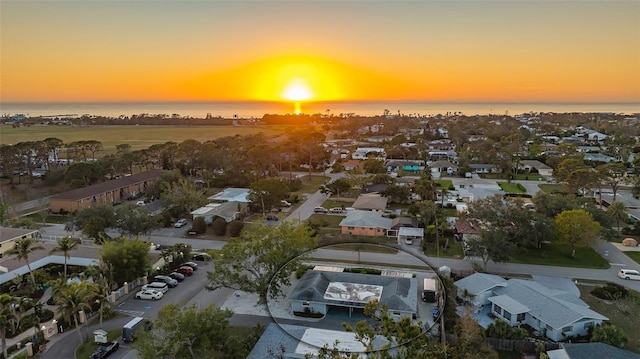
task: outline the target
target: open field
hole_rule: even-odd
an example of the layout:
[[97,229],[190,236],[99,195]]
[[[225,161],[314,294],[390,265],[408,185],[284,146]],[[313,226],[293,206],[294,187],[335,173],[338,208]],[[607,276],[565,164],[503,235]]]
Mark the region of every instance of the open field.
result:
[[498,185],[507,193],[526,193],[526,190],[522,184],[516,183],[501,182],[497,182]]
[[2,144],[15,144],[21,142],[43,140],[50,137],[59,138],[65,143],[86,140],[96,140],[101,142],[106,152],[113,152],[117,144],[130,144],[134,150],[147,148],[152,145],[171,141],[180,143],[188,139],[193,139],[201,142],[227,136],[244,135],[250,135],[262,132],[268,136],[279,135],[284,132],[284,127],[274,126],[254,126],[250,127],[230,126],[81,126],[34,126],[15,128],[5,125],[0,128],[2,135],[0,140]]

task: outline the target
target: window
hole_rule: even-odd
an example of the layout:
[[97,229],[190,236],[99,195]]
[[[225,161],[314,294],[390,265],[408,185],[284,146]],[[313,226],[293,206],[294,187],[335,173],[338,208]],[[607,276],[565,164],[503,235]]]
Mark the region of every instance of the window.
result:
[[572,330],[572,326],[567,326],[569,327],[563,327],[562,329],[562,333],[564,333],[571,332]]
[[594,325],[594,323],[592,322],[586,322],[584,325],[584,329],[589,329],[593,327]]
[[356,228],[354,227],[348,227],[349,230],[353,230]]
[[503,317],[508,320],[510,321],[512,316],[511,313],[505,310],[503,313]]
[[501,315],[502,313],[502,308],[496,304],[494,302],[493,307],[493,312],[494,312]]
[[515,319],[519,322],[524,321],[526,316],[526,313],[520,313],[518,314],[517,315],[517,319]]

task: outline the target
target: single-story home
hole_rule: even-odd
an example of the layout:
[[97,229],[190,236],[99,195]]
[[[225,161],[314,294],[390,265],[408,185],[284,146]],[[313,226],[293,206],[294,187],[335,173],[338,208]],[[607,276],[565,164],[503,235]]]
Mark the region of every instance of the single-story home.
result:
[[249,203],[250,201],[248,198],[251,190],[247,188],[227,188],[222,191],[207,198],[214,202],[218,203],[236,201],[234,202]]
[[192,218],[203,217],[207,224],[211,224],[216,217],[223,218],[227,223],[240,218],[242,213],[248,208],[247,203],[232,201],[219,203],[210,203],[191,212]]
[[359,195],[355,202],[350,206],[358,210],[373,211],[383,211],[386,209],[388,198],[374,193],[367,194],[363,194]]
[[482,164],[472,163],[474,164],[469,164],[469,166],[473,171],[475,173],[479,173],[477,174],[484,173],[499,173],[500,171],[495,164]]
[[454,236],[457,242],[473,240],[476,239],[480,236],[481,223],[478,220],[457,219],[455,225],[455,232]]
[[523,160],[520,162],[520,166],[522,169],[530,171],[534,169],[541,175],[546,177],[550,177],[553,173],[553,169],[549,166],[537,160]]
[[362,148],[357,148],[355,152],[352,153],[352,159],[359,160],[365,160],[371,158],[381,160],[385,160],[386,156],[386,152],[385,152],[384,148],[370,147],[364,147]]
[[387,236],[388,232],[392,226],[393,220],[382,216],[382,212],[367,211],[359,210],[353,210],[351,211],[347,211],[346,217],[340,222],[341,232],[343,234],[370,236]]
[[0,258],[2,258],[7,251],[11,250],[14,246],[16,240],[30,238],[34,238],[39,231],[31,229],[16,228],[0,227]]
[[333,272],[309,270],[302,277],[287,298],[291,302],[292,312],[310,312],[326,315],[334,307],[349,308],[349,312],[363,313],[364,306],[372,300],[378,300],[381,305],[387,305],[390,314],[396,321],[405,316],[412,318],[417,317],[418,286],[416,278],[411,278],[343,272]]
[[360,167],[361,161],[359,160],[349,160],[345,162],[344,161],[343,166],[345,171],[350,171],[358,169]]
[[550,359],[640,359],[640,354],[636,353],[601,342],[592,342],[588,343],[560,343],[560,349],[550,350],[546,352],[549,358]]
[[482,273],[475,273],[454,283],[458,289],[458,297],[469,303],[477,309],[484,306],[490,306],[490,313],[500,320],[504,320],[512,326],[526,324],[544,336],[555,341],[562,341],[577,336],[583,336],[588,334],[590,329],[603,324],[608,318],[590,309],[588,305],[579,298],[579,292],[571,280],[566,278],[555,278],[558,283],[540,282],[533,280],[513,279],[507,280],[500,277]]
[[49,205],[53,213],[66,212],[75,212],[81,209],[89,207],[93,205],[110,205],[121,202],[130,198],[137,197],[145,192],[146,188],[159,178],[163,171],[159,169],[154,169],[148,171],[103,182],[89,186],[72,190],[55,195],[49,198]]
[[443,173],[447,173],[448,175],[452,175],[458,172],[458,166],[449,161],[441,160],[440,161],[436,161],[428,165],[431,169],[436,169],[438,172]]
[[386,162],[387,171],[392,172],[397,172],[401,170],[403,171],[416,173],[424,170],[425,166],[424,161],[420,160],[390,160]]

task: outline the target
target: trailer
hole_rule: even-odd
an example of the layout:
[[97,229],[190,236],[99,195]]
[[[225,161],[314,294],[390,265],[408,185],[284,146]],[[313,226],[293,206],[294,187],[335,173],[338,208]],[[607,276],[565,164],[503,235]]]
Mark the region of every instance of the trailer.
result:
[[428,302],[432,303],[437,302],[437,280],[433,278],[425,278],[423,281],[423,289],[421,297],[424,302]]

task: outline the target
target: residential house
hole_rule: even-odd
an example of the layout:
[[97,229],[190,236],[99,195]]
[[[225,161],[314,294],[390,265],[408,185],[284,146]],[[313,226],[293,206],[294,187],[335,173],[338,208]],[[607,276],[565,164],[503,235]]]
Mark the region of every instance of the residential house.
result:
[[93,185],[64,192],[53,196],[49,198],[49,205],[53,213],[66,212],[75,212],[81,209],[97,205],[110,205],[120,203],[125,200],[138,197],[145,192],[146,188],[158,179],[163,171],[158,168],[148,171],[103,182]]
[[361,162],[360,160],[349,160],[345,162],[344,161],[343,166],[345,171],[351,171],[359,169]]
[[375,193],[368,193],[359,195],[355,202],[350,206],[358,210],[371,211],[384,211],[386,208],[388,202],[388,198]]
[[549,166],[537,160],[522,160],[519,165],[523,169],[530,172],[535,169],[540,175],[547,177],[552,177],[553,169]]
[[211,224],[216,217],[219,217],[223,219],[228,223],[236,219],[241,218],[241,215],[246,211],[248,207],[247,203],[234,201],[227,201],[229,202],[215,203],[210,203],[191,212],[192,218],[203,217],[207,224]]
[[6,252],[14,248],[15,242],[16,240],[30,238],[34,238],[39,231],[37,230],[17,228],[0,227],[0,258],[2,258]]
[[[534,280],[512,279],[499,281],[498,277],[480,273],[476,273],[453,283],[458,287],[458,296],[472,304],[476,309],[489,304],[491,314],[513,326],[526,324],[544,336],[555,341],[562,341],[577,336],[583,336],[588,334],[590,329],[603,324],[608,318],[590,309],[588,305],[579,298],[579,292],[569,279],[561,278],[555,278],[559,284],[552,285]],[[478,285],[482,283],[489,285]]]
[[447,173],[448,175],[452,175],[457,173],[458,171],[458,166],[449,161],[439,160],[441,161],[436,161],[428,165],[432,170],[434,169],[438,171],[436,172],[443,173]]
[[424,170],[425,166],[424,161],[420,160],[388,160],[386,164],[387,170],[389,172],[395,172],[402,171],[414,173],[418,173]]
[[251,190],[246,188],[227,188],[222,191],[207,198],[215,203],[230,202],[234,201],[244,203],[249,203],[250,201],[248,198]]
[[546,352],[549,359],[640,359],[640,354],[636,353],[620,348],[601,342],[592,342],[588,343],[560,343],[560,349],[550,350]]
[[454,163],[457,159],[457,154],[455,151],[451,150],[440,151],[436,150],[431,150],[433,151],[428,151],[427,158],[428,156],[428,160],[432,161],[445,160],[450,161],[454,161]]
[[500,171],[495,164],[482,164],[472,163],[474,164],[469,164],[469,166],[473,171],[473,172],[478,174],[495,173],[500,173]]
[[587,161],[598,162],[607,163],[614,162],[616,159],[613,157],[606,155],[598,153],[585,153],[583,157],[583,161]]
[[340,223],[341,233],[344,234],[367,236],[378,236],[376,237],[387,236],[388,231],[391,229],[393,223],[393,219],[384,217],[382,212],[377,212],[357,210],[350,211],[347,211],[347,215]]
[[362,148],[357,148],[355,152],[352,153],[352,159],[357,160],[365,160],[371,158],[381,160],[385,160],[386,156],[384,148],[370,147],[364,147]]
[[463,242],[471,240],[478,239],[480,234],[481,224],[478,220],[456,219],[454,239],[459,242]]

